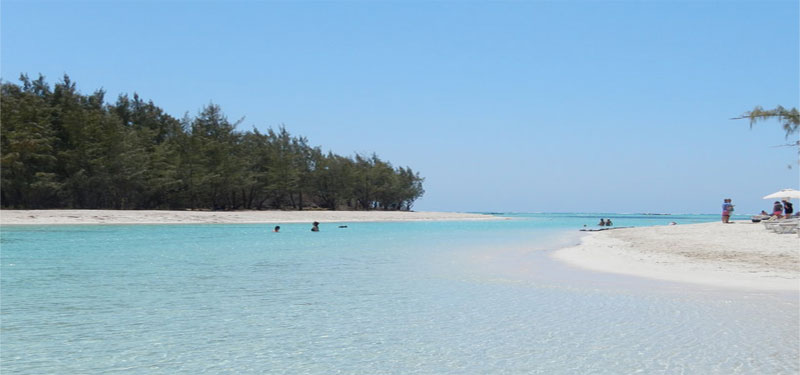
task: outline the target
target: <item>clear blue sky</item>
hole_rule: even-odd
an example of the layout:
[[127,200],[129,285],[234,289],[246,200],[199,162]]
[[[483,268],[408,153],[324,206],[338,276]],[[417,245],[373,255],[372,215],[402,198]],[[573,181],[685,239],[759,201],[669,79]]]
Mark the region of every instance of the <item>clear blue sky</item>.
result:
[[103,87],[112,102],[119,93],[138,93],[177,117],[194,113],[211,101],[220,105],[231,120],[245,117],[241,130],[285,125],[292,134],[308,136],[310,143],[344,155],[373,152],[397,166],[410,166],[425,176],[426,195],[415,205],[416,210],[558,212],[718,212],[723,198],[732,197],[740,213],[758,211],[771,205],[759,197],[800,183],[796,149],[771,147],[788,142],[776,122],[763,123],[750,130],[746,121],[729,120],[758,105],[797,107],[800,100],[799,1],[689,1],[373,2],[159,1],[103,2],[2,0],[2,79],[15,81],[22,71],[34,77],[41,73],[53,84],[66,72],[84,93]]

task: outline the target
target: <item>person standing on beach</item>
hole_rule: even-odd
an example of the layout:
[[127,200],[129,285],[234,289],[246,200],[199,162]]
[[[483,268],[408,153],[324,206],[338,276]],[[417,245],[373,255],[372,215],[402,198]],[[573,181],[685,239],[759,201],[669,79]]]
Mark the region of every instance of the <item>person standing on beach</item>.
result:
[[729,220],[731,212],[733,208],[731,203],[731,199],[724,199],[722,206],[722,222],[725,223],[729,223]]
[[734,209],[734,205],[732,203],[732,199],[728,198],[727,200],[728,204],[728,219],[727,223],[731,223],[730,221],[730,217],[733,216]]
[[789,218],[792,216],[793,212],[793,206],[790,201],[789,198],[786,198],[782,200],[784,209],[785,218]]

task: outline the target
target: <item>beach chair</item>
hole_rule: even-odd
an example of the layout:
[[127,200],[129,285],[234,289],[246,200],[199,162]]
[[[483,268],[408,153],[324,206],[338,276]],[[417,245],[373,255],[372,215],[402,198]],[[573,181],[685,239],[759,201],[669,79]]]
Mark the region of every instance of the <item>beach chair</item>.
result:
[[772,216],[765,220],[762,220],[761,222],[767,230],[771,230],[772,226],[776,224],[779,220],[776,216]]
[[798,229],[798,221],[793,219],[781,221],[776,224],[773,229],[775,233],[782,234],[788,234],[797,233]]

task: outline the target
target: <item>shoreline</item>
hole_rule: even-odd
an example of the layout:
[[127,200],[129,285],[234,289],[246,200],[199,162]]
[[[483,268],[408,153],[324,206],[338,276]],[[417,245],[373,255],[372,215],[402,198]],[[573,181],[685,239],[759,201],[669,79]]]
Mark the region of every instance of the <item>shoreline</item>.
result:
[[776,234],[766,230],[762,225],[738,220],[735,224],[709,223],[629,228],[587,233],[579,245],[559,249],[552,254],[553,258],[572,266],[595,271],[666,281],[736,289],[784,291],[800,291],[800,239],[794,234]]
[[392,211],[220,211],[205,211],[135,210],[0,210],[0,225],[120,225],[143,224],[266,224],[326,222],[391,222],[414,221],[452,221],[475,220],[504,220],[505,218],[483,214],[440,212]]

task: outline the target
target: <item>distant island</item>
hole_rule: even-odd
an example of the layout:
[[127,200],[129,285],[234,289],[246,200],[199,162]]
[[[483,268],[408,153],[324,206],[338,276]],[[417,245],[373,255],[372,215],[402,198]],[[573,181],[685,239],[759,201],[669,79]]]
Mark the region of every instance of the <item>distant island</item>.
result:
[[345,157],[310,145],[305,137],[291,135],[284,126],[263,133],[254,128],[250,131],[236,131],[239,122],[229,122],[219,105],[208,104],[194,117],[188,116],[178,119],[166,113],[151,101],[144,101],[137,95],[121,94],[114,104],[107,104],[104,91],[100,89],[89,95],[81,94],[67,75],[51,88],[41,75],[35,81],[23,74],[19,84],[2,81],[2,105],[0,109],[1,167],[0,205],[4,208],[29,209],[75,208],[80,209],[185,209],[230,210],[250,209],[410,210],[416,200],[424,194],[423,178],[409,167],[396,167],[376,155]]

